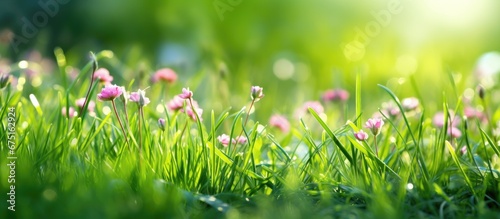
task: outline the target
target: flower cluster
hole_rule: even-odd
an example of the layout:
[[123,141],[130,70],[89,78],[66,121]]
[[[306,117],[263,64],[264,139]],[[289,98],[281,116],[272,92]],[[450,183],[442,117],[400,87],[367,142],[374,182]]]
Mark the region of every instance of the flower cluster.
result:
[[325,102],[344,102],[348,100],[349,96],[349,92],[343,89],[338,88],[336,89],[332,89],[325,91],[322,95],[322,100]]
[[219,136],[218,135],[217,140],[225,147],[227,147],[230,143],[234,145],[236,144],[240,144],[242,145],[246,144],[248,140],[247,138],[243,136],[239,136],[235,138],[231,139],[230,136],[226,135],[227,134],[223,134]]
[[201,109],[196,101],[192,99],[193,95],[192,91],[189,90],[189,88],[183,88],[181,94],[174,96],[172,100],[170,100],[167,104],[167,108],[173,111],[177,111],[184,112],[193,120],[196,121],[198,116],[199,117],[201,122],[202,120],[201,116],[203,112],[203,109]]

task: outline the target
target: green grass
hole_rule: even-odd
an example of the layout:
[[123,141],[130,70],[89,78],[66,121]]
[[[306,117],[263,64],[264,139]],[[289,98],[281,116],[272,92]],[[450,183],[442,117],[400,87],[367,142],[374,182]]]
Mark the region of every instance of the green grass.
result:
[[[203,107],[203,103],[217,100],[216,96],[201,89],[205,81],[214,80],[211,75],[201,72],[185,83],[194,90],[194,97],[204,109],[203,121],[190,119],[185,113],[169,111],[164,104],[181,91],[182,84],[168,85],[154,84],[145,91],[152,103],[144,107],[143,126],[137,126],[140,117],[134,102],[124,106],[120,99],[116,99],[119,115],[124,124],[130,144],[126,143],[116,117],[112,111],[106,115],[104,108],[112,109],[110,102],[99,102],[96,96],[103,86],[95,84],[90,90],[90,99],[97,102],[95,115],[84,114],[80,117],[66,118],[60,108],[73,106],[76,99],[84,97],[89,87],[93,61],[84,65],[76,78],[72,81],[63,69],[68,65],[61,50],[55,50],[61,77],[45,76],[43,85],[37,89],[26,84],[22,91],[10,85],[2,90],[0,104],[1,133],[0,185],[4,199],[1,203],[0,218],[351,218],[497,218],[500,211],[500,149],[492,129],[498,116],[484,122],[462,119],[457,127],[462,131],[462,137],[452,139],[446,134],[447,122],[442,129],[432,125],[432,112],[421,105],[417,111],[408,111],[404,109],[397,94],[387,87],[379,85],[386,101],[393,101],[402,113],[398,118],[383,114],[386,119],[381,133],[377,138],[378,156],[375,152],[373,134],[364,142],[357,141],[353,134],[360,129],[373,112],[365,111],[364,106],[377,107],[381,102],[361,95],[362,74],[357,74],[353,103],[344,105],[344,109],[328,108],[324,115],[311,109],[300,119],[290,115],[292,130],[288,133],[281,133],[259,115],[262,102],[279,102],[279,96],[266,96],[254,104],[254,114],[247,115],[248,107],[224,105],[225,110],[213,110]],[[6,158],[9,151],[7,145],[8,107],[14,107],[16,114],[16,212],[8,210],[9,171]],[[460,86],[453,85],[455,102],[436,100],[446,113],[450,107],[462,116],[464,106],[460,96]],[[230,143],[228,147],[223,147],[216,137],[224,133],[234,137],[241,133],[249,140],[243,145]],[[129,90],[145,89],[145,78],[126,78],[114,75]],[[493,115],[498,115],[497,107],[499,103],[488,96],[486,108]],[[94,55],[101,62],[111,59],[110,53],[106,51]],[[251,102],[249,86],[247,94],[224,93]],[[416,97],[423,88],[410,77]],[[163,132],[156,123],[159,118],[166,118],[166,128]],[[347,120],[333,120],[346,111]],[[16,77],[25,77],[21,71],[15,72]],[[464,145],[468,151],[464,154],[459,151]],[[124,113],[125,107],[128,112],[128,121]]]

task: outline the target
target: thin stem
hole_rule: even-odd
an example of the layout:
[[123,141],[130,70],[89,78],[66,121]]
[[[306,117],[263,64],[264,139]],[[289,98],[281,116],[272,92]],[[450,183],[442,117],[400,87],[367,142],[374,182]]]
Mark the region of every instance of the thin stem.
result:
[[126,121],[127,129],[130,129],[129,120],[128,113],[126,105],[126,103],[127,102],[123,101],[123,106],[124,108]]
[[139,168],[141,167],[143,155],[142,157],[142,135],[141,120],[143,113],[142,107],[140,105],[139,107],[139,117],[138,121],[139,135]]
[[[241,135],[244,133],[244,129],[248,121],[251,110],[255,102],[255,98],[254,100],[253,98],[249,108],[247,112],[246,118],[244,124],[243,122],[242,130],[238,136],[235,137],[243,136]],[[236,151],[236,146],[238,143],[237,141],[234,145],[234,151]]]
[[493,135],[493,132],[494,128],[490,117],[488,108],[487,107],[486,100],[483,98],[481,98],[481,102],[484,109],[485,114],[488,124],[490,131],[490,133],[496,143],[496,137],[497,136]]
[[244,131],[244,127],[245,127],[248,121],[251,110],[255,102],[255,98],[254,100],[252,100],[250,107],[247,112],[246,118],[242,128],[242,130],[239,136],[241,136],[242,135]]
[[377,135],[374,135],[374,142],[376,154],[377,157],[379,157],[378,152],[377,139]]
[[117,112],[116,104],[115,104],[114,100],[111,100],[115,114],[117,118],[123,133],[127,144],[129,147],[130,149],[130,144],[128,140],[128,138],[122,123],[120,118]]
[[92,72],[91,77],[91,82],[87,91],[83,106],[80,110],[78,116],[83,117],[83,111],[86,110],[87,106],[87,102],[90,94],[91,93],[91,89],[94,83],[94,76],[95,72],[97,69],[97,64],[94,58],[94,63]]

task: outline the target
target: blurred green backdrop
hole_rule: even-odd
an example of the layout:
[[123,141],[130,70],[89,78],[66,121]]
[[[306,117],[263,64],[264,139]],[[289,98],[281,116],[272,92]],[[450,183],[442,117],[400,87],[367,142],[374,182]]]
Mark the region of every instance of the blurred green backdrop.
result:
[[[362,72],[364,101],[369,101],[385,93],[376,87],[377,82],[387,85],[403,97],[415,95],[407,76],[413,75],[425,101],[440,98],[442,90],[451,89],[448,78],[451,74],[462,88],[475,86],[471,76],[478,56],[489,51],[500,51],[499,0],[422,0],[418,1],[374,0],[365,1],[321,0],[302,1],[296,0],[214,0],[198,1],[166,0],[2,0],[0,4],[0,55],[14,62],[24,58],[27,50],[35,49],[52,58],[54,47],[62,47],[72,65],[81,66],[87,61],[88,51],[112,50],[129,70],[117,69],[111,74],[123,74],[122,80],[134,78],[141,67],[151,72],[160,67],[167,66],[176,69],[181,76],[181,85],[190,85],[190,78],[199,73],[212,75],[211,80],[203,80],[200,86],[208,94],[229,97],[228,91],[242,94],[247,93],[252,84],[264,86],[266,95],[276,101],[263,101],[262,106],[273,111],[291,113],[302,101],[319,98],[320,93],[328,88],[342,87],[354,92],[354,73]],[[230,105],[242,105],[248,101],[239,99],[229,99],[229,103],[213,107],[220,110]],[[27,23],[32,24],[31,33]],[[376,110],[377,104],[370,108]]]

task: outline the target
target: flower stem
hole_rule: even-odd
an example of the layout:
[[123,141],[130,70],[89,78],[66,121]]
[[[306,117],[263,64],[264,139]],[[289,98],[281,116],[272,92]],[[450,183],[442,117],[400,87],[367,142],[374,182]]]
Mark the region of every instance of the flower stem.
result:
[[244,127],[245,127],[248,121],[251,110],[255,102],[255,98],[254,100],[252,100],[250,107],[247,112],[246,118],[244,123],[243,124],[242,130],[239,136],[241,136],[242,135],[244,131]]
[[139,116],[138,120],[139,136],[139,168],[141,168],[142,164],[142,157],[143,159],[142,152],[142,144],[143,146],[142,139],[142,135],[141,120],[143,117],[143,112],[142,107],[139,107]]
[[120,118],[117,112],[117,110],[116,105],[114,100],[111,100],[115,114],[117,118],[121,128],[125,138],[125,140],[130,149],[130,144],[128,140],[128,138],[122,123]]
[[94,76],[95,72],[97,69],[97,62],[94,56],[94,60],[93,67],[91,77],[91,81],[88,89],[86,95],[83,105],[82,109],[81,107],[78,116],[82,117],[83,119],[83,111],[86,110],[87,106],[88,99],[92,89],[92,87],[94,83]]
[[377,135],[374,135],[374,144],[377,158],[378,156],[379,158],[378,152],[377,139]]
[[126,103],[127,102],[123,101],[123,105],[125,113],[126,123],[127,129],[130,129],[129,120],[128,113],[126,105]]

